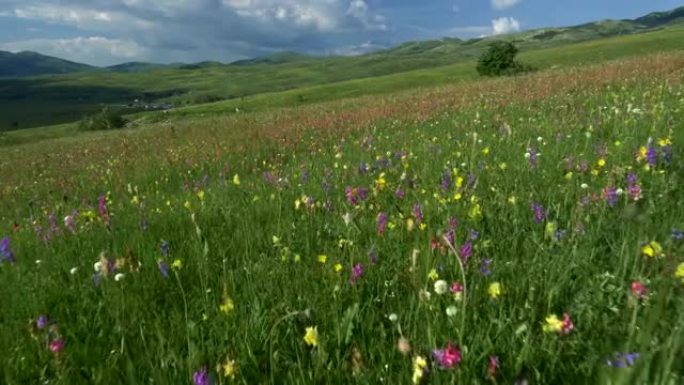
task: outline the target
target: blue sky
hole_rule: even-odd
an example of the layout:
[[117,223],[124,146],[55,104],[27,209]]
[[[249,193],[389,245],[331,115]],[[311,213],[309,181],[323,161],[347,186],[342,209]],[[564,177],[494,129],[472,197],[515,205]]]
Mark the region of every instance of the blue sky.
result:
[[633,18],[655,11],[668,10],[684,4],[682,0],[353,0],[0,0],[0,50],[18,51],[31,50],[93,65],[108,65],[130,61],[175,62],[194,62],[206,60],[231,61],[286,50],[312,54],[358,54],[408,41],[452,37],[469,38],[543,27],[574,25],[606,18],[618,19]]

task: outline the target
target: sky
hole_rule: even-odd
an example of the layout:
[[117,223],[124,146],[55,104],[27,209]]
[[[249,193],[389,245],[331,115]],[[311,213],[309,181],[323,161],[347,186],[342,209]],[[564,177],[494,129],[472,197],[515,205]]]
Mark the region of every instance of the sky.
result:
[[30,50],[78,62],[101,66],[133,61],[165,63],[213,60],[227,62],[266,55],[281,51],[292,51],[316,55],[354,55],[389,47],[408,41],[436,39],[447,37],[471,38],[545,27],[566,26],[604,19],[636,18],[650,12],[668,10],[684,4],[684,0],[0,0],[0,50],[13,51]]

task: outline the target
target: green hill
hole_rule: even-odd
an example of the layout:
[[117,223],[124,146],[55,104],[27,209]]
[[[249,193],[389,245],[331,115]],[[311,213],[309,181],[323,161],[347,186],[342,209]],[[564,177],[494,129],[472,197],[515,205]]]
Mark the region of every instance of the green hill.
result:
[[94,71],[98,68],[87,65],[73,62],[49,56],[42,55],[38,53],[27,51],[15,53],[0,51],[0,77],[21,77],[42,75],[55,74],[62,74],[78,72]]
[[[652,52],[684,48],[681,25],[684,6],[668,12],[653,13],[634,20],[605,20],[572,27],[539,29],[507,35],[467,40],[448,38],[437,40],[405,43],[393,48],[353,57],[314,57],[288,52],[227,64],[215,62],[162,66],[145,63],[130,63],[105,70],[29,78],[0,80],[0,129],[32,127],[73,121],[106,105],[112,108],[124,108],[136,99],[146,103],[169,103],[178,108],[233,99],[232,105],[242,103],[245,98],[291,90],[297,95],[296,100],[301,103],[316,102],[315,97],[295,90],[306,88],[459,64],[470,66],[492,40],[499,39],[510,40],[519,47],[523,55],[546,49],[568,47],[567,51],[556,52],[562,56],[578,43],[602,42],[611,37],[640,36],[659,36],[646,47],[636,40],[620,40],[601,46],[612,57],[645,51]],[[538,57],[541,67],[559,64],[554,56]],[[589,52],[588,58],[597,58],[602,52]],[[616,44],[614,49],[610,50],[610,44]],[[31,100],[31,106],[27,106],[26,100]]]

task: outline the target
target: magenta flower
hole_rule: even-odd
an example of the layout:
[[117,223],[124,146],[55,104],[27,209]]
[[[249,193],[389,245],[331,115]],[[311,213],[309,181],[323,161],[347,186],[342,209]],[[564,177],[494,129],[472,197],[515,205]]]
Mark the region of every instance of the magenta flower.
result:
[[461,351],[458,346],[452,346],[450,342],[445,349],[437,349],[433,350],[433,355],[434,359],[438,362],[441,368],[446,369],[450,369],[454,368],[461,362],[462,358]]
[[544,208],[541,204],[535,202],[531,204],[531,208],[533,213],[533,217],[535,222],[539,223],[543,222],[546,218],[546,212]]
[[110,216],[107,207],[107,201],[106,196],[103,194],[99,196],[98,201],[98,211],[101,218],[106,225],[109,226],[110,222]]
[[488,360],[488,368],[487,373],[490,378],[494,378],[496,375],[500,366],[499,360],[497,356],[490,356]]
[[354,284],[359,280],[363,273],[363,267],[361,263],[358,263],[352,267],[352,275],[350,278],[349,283]]
[[377,232],[380,236],[384,235],[387,225],[388,220],[388,216],[386,213],[382,212],[378,214],[377,219]]
[[568,313],[564,313],[563,316],[562,327],[561,332],[566,335],[568,334],[574,330],[574,325]]
[[422,209],[420,204],[414,204],[412,210],[413,217],[414,217],[417,224],[421,224],[423,219],[423,214]]
[[193,374],[193,379],[194,385],[209,385],[211,384],[211,380],[206,366],[204,366],[198,371]]
[[454,294],[458,294],[462,293],[464,288],[462,284],[459,282],[453,282],[451,286],[450,291]]
[[641,299],[647,296],[648,292],[648,290],[647,286],[643,283],[638,281],[633,281],[630,288],[631,292],[636,298]]
[[472,255],[473,247],[472,242],[468,241],[464,245],[463,244],[459,250],[459,256],[464,264],[466,264],[471,256]]
[[60,353],[63,349],[65,344],[64,340],[60,338],[54,340],[49,343],[49,350],[56,355]]
[[13,251],[12,251],[10,242],[11,242],[9,237],[4,237],[0,243],[0,257],[6,262],[14,263],[15,261],[15,256]]

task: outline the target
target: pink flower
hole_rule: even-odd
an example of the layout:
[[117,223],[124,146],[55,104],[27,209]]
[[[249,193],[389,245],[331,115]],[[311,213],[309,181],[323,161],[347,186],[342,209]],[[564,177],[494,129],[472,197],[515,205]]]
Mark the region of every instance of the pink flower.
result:
[[453,282],[451,286],[450,291],[454,294],[459,294],[463,292],[463,286],[461,283],[457,282]]
[[640,299],[644,298],[648,294],[648,290],[647,286],[643,283],[638,281],[634,281],[631,285],[631,293],[636,297]]
[[562,327],[561,332],[566,335],[570,333],[574,329],[574,325],[568,313],[564,313],[563,316]]
[[461,362],[462,358],[461,351],[458,346],[454,347],[449,343],[445,349],[436,349],[432,352],[435,359],[443,369],[450,369],[455,367]]
[[490,378],[494,378],[495,377],[500,366],[499,360],[497,356],[490,356],[488,360],[488,368],[487,372]]
[[59,354],[63,349],[65,344],[63,339],[59,338],[54,340],[50,342],[49,347],[50,351],[55,354]]

